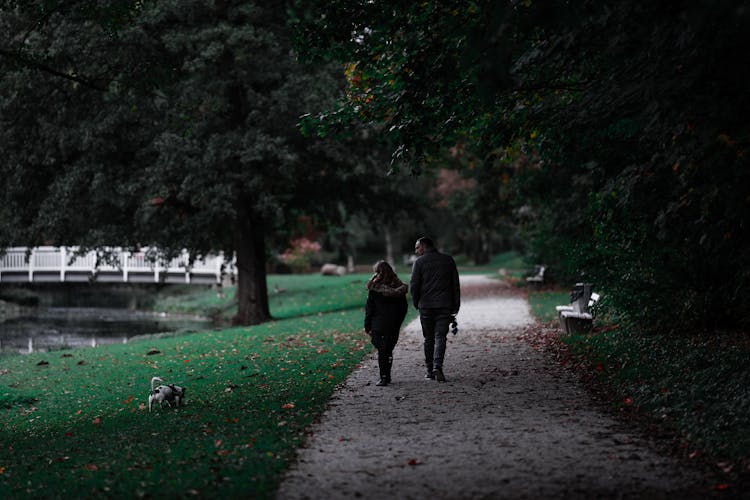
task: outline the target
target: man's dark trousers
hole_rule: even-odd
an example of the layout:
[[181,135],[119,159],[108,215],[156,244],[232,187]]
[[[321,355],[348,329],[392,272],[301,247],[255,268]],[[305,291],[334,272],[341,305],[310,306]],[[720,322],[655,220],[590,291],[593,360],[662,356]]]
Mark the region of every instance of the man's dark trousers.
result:
[[446,349],[447,335],[452,318],[451,311],[449,308],[420,308],[420,318],[423,335],[425,340],[424,345],[425,360],[428,371],[442,369]]

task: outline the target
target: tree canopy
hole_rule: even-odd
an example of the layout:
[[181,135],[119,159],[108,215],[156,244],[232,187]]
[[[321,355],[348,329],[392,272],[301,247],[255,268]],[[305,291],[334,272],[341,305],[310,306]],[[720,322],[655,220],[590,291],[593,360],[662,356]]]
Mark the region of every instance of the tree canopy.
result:
[[0,194],[0,246],[16,245],[157,246],[168,256],[186,248],[195,256],[221,251],[236,255],[239,278],[239,323],[259,323],[269,318],[265,275],[267,238],[302,214],[321,219],[344,203],[367,208],[366,194],[389,189],[374,154],[355,155],[367,147],[357,135],[347,143],[302,135],[297,128],[300,114],[330,105],[342,86],[341,66],[299,63],[295,57],[287,14],[281,3],[176,1],[152,2],[50,2],[41,0],[3,7],[0,64],[0,150],[3,160],[0,170],[6,188]]
[[393,157],[416,171],[456,161],[466,177],[487,176],[482,184],[493,190],[497,217],[513,214],[524,226],[535,258],[550,265],[560,279],[593,281],[617,312],[642,327],[675,330],[705,326],[734,326],[749,322],[748,219],[750,213],[747,124],[750,32],[750,4],[746,1],[683,1],[678,3],[526,1],[452,3],[435,1],[387,4],[337,0],[297,2],[298,44],[303,55],[311,60],[338,60],[350,64],[348,107],[317,114],[329,129],[353,119],[382,125],[397,145]]

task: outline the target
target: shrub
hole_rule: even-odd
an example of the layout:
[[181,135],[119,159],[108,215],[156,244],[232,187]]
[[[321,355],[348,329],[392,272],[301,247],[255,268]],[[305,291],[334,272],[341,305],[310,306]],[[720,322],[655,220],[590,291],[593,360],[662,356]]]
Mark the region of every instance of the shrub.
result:
[[318,261],[320,256],[321,246],[318,242],[302,237],[295,239],[290,242],[290,248],[288,248],[278,257],[281,262],[289,267],[294,273],[300,273],[309,271],[313,262]]

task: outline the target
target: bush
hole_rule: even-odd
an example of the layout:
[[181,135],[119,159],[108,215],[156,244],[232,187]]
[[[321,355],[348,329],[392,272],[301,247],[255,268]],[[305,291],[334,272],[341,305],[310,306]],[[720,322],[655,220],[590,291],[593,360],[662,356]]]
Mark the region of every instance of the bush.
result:
[[303,237],[290,241],[290,248],[286,249],[283,253],[279,255],[279,261],[290,268],[293,273],[301,273],[310,271],[314,260],[319,262],[320,258],[321,245],[317,242],[313,241]]

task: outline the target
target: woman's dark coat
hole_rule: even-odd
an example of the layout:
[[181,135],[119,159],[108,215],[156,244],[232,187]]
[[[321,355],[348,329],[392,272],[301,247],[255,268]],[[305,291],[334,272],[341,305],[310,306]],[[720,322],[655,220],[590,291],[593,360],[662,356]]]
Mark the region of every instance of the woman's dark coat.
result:
[[388,290],[385,294],[372,287],[369,291],[366,306],[364,325],[366,332],[375,333],[382,335],[398,336],[401,325],[406,315],[408,307],[406,297],[406,285],[403,285],[403,292],[393,296]]

